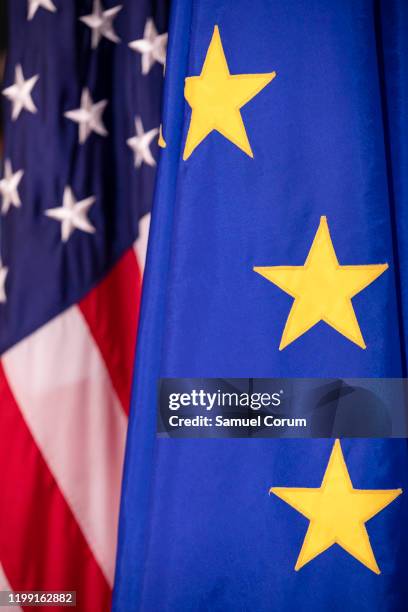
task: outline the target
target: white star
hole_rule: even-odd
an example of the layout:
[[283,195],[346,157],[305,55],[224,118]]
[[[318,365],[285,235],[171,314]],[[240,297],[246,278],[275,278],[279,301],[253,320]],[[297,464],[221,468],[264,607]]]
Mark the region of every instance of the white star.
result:
[[146,22],[144,30],[144,38],[133,41],[128,44],[130,48],[142,54],[142,74],[147,74],[155,62],[156,61],[160,63],[164,66],[166,58],[166,51],[168,34],[166,33],[159,35],[152,19],[150,17]]
[[159,128],[154,128],[147,132],[144,132],[143,125],[140,117],[138,115],[135,119],[135,126],[136,136],[127,139],[127,145],[133,150],[135,167],[138,168],[144,162],[150,166],[155,166],[156,164],[155,159],[154,159],[150,150],[150,145],[152,141],[159,132]]
[[103,36],[113,42],[118,43],[120,39],[114,30],[113,21],[118,13],[122,9],[122,5],[118,5],[108,10],[102,10],[101,1],[99,0],[94,0],[93,7],[93,11],[91,14],[81,17],[80,20],[92,29],[92,41],[91,45],[94,50],[98,45]]
[[8,300],[7,299],[5,288],[5,284],[9,269],[2,264],[1,259],[0,261],[0,303],[4,303]]
[[66,112],[64,116],[79,124],[79,141],[81,145],[86,141],[91,132],[95,132],[102,136],[107,136],[108,132],[103,123],[102,116],[108,102],[107,100],[100,101],[94,104],[90,92],[88,88],[84,88],[81,97],[81,104],[80,108]]
[[3,178],[0,182],[0,193],[2,197],[2,207],[1,211],[4,215],[7,213],[11,205],[12,205],[18,208],[21,204],[20,198],[18,192],[18,186],[24,174],[24,170],[20,170],[14,173],[13,172],[11,163],[9,159],[5,160],[4,174]]
[[3,95],[9,99],[13,103],[12,116],[12,121],[16,120],[19,116],[22,110],[25,109],[32,113],[36,113],[37,109],[31,97],[31,91],[39,78],[38,74],[25,81],[21,64],[18,64],[15,68],[15,83],[2,91]]
[[63,203],[61,207],[52,208],[45,211],[45,215],[61,222],[61,238],[63,242],[67,242],[72,233],[76,229],[89,233],[95,233],[96,230],[89,220],[87,216],[89,210],[96,200],[94,196],[89,197],[81,201],[77,202],[72,190],[68,185],[64,188]]
[[37,11],[40,7],[52,12],[56,12],[56,7],[52,0],[28,0],[28,11],[27,20],[32,20],[34,17]]

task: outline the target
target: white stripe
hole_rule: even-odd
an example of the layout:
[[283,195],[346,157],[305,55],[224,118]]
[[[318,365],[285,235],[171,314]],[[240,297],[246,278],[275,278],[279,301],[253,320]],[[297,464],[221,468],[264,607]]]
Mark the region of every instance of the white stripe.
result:
[[4,354],[2,360],[11,389],[32,434],[59,486],[71,508],[87,540],[109,583],[113,583],[120,490],[127,420],[113,387],[100,353],[78,308],[73,306]]
[[[0,561],[0,591],[10,591],[12,590],[5,574],[4,569]],[[22,612],[22,611],[21,607],[17,606],[2,606],[1,608],[2,612]]]
[[151,216],[149,212],[141,218],[139,222],[139,234],[137,239],[134,244],[134,248],[141,271],[143,273],[145,267],[145,263],[147,251],[148,240],[150,225]]

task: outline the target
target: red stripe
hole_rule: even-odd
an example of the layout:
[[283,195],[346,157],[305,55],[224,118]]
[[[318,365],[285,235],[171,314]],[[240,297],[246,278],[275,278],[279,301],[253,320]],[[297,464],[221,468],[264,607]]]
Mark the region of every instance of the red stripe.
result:
[[134,251],[129,249],[111,271],[97,287],[90,291],[86,297],[79,303],[79,307],[100,350],[110,375],[113,385],[126,412],[128,413],[132,378],[137,326],[139,311],[141,291],[141,275]]
[[[0,361],[0,395],[1,399],[0,428],[2,435],[0,447],[0,490],[1,494],[0,513],[0,556],[6,575],[13,590],[75,590],[77,594],[77,610],[83,612],[97,611],[104,612],[110,610],[111,591],[72,513],[34,441],[11,392]],[[48,610],[42,607],[37,609]]]

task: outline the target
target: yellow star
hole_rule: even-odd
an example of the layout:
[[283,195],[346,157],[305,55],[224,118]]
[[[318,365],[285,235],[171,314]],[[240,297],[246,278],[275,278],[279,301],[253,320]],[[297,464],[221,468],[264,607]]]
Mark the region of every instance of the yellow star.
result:
[[269,490],[310,520],[309,526],[295,567],[296,571],[335,544],[340,546],[364,565],[377,574],[381,574],[370,543],[365,523],[386,507],[402,493],[402,489],[386,490],[366,490],[354,489],[346,465],[339,440],[336,440],[320,488],[295,488],[273,487]]
[[163,136],[162,124],[160,124],[159,131],[158,145],[162,148],[166,148],[167,146],[167,144]]
[[300,266],[253,267],[255,271],[293,297],[294,301],[285,326],[279,349],[283,349],[322,320],[364,350],[366,346],[353,307],[351,299],[375,280],[388,268],[388,264],[358,265],[340,265],[333,246],[326,218],[323,216],[304,265]]
[[183,156],[184,161],[188,158],[197,146],[215,129],[251,157],[253,156],[240,111],[240,108],[246,104],[256,95],[276,76],[275,72],[259,74],[247,74],[231,75],[226,60],[218,28],[216,25],[206,56],[200,76],[187,77],[185,81],[185,97],[192,109],[192,113]]

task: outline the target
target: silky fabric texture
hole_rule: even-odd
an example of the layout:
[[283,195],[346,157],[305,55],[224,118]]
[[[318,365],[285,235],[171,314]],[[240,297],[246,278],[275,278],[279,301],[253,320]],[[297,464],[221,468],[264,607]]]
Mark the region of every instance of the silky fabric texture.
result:
[[[39,79],[31,93],[38,112],[23,111],[15,122],[11,120],[12,103],[3,96],[5,158],[11,161],[14,172],[21,169],[26,171],[18,189],[22,204],[19,214],[2,215],[0,227],[2,263],[10,269],[7,281],[7,301],[0,307],[0,349],[1,353],[83,298],[106,274],[132,245],[139,234],[138,221],[149,212],[153,195],[155,169],[145,163],[136,172],[132,152],[125,142],[135,133],[135,116],[142,116],[145,131],[159,126],[163,65],[155,63],[148,75],[142,75],[138,56],[126,44],[143,34],[147,14],[161,33],[167,29],[168,3],[160,0],[144,0],[100,3],[107,9],[121,4],[122,8],[114,20],[114,29],[122,40],[120,45],[102,38],[96,50],[91,47],[91,29],[79,19],[93,12],[94,0],[55,2],[56,13],[39,6],[32,21],[27,19],[28,2],[10,0],[8,14],[10,39],[3,88],[14,84],[16,66],[21,64],[25,80],[39,74]],[[60,225],[44,214],[47,209],[62,206],[64,188],[69,185],[78,201],[90,196],[96,197],[96,205],[91,208],[89,217],[96,230],[87,242],[79,230],[71,235],[68,249],[61,248]],[[102,118],[109,135],[103,137],[94,133],[81,145],[78,138],[78,124],[64,117],[64,113],[78,108],[84,87],[89,89],[93,102],[108,101]],[[152,144],[153,155],[157,157],[157,144]]]
[[[332,440],[185,440],[155,439],[158,377],[400,377],[406,375],[407,282],[408,10],[406,1],[257,1],[175,0],[172,9],[162,128],[167,144],[160,161],[147,263],[122,498],[114,611],[328,611],[401,611],[407,608],[408,515],[408,450],[406,440],[342,440],[342,448],[353,486],[362,489],[403,489],[403,494],[366,524],[370,541],[381,572],[378,576],[337,545],[331,547],[295,573],[294,569],[309,521],[282,501],[267,493],[271,487],[320,487],[333,445]],[[254,266],[303,265],[322,217],[326,216],[339,262],[343,265],[388,263],[389,269],[352,301],[367,348],[362,349],[324,323],[318,324],[280,352],[278,346],[293,299],[252,271]],[[276,78],[240,111],[255,158],[249,157],[216,131],[209,134],[186,161],[181,160],[192,110],[183,98],[184,77],[200,74],[215,24],[218,28],[231,74],[277,72]]]

